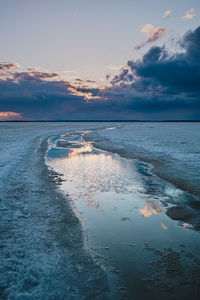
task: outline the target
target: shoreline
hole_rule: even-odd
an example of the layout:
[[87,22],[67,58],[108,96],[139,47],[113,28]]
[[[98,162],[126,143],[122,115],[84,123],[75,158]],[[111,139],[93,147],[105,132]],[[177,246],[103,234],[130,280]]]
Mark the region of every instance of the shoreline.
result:
[[100,299],[111,299],[108,277],[101,267],[94,262],[89,252],[84,249],[84,239],[80,221],[75,215],[66,197],[57,191],[57,186],[55,182],[55,174],[51,174],[46,165],[44,156],[48,148],[47,137],[46,135],[41,138],[34,139],[29,148],[17,164],[17,167],[12,169],[6,176],[7,185],[5,190],[1,196],[2,203],[5,207],[5,212],[1,221],[2,232],[1,237],[1,261],[0,296],[3,298],[9,298],[48,299]]

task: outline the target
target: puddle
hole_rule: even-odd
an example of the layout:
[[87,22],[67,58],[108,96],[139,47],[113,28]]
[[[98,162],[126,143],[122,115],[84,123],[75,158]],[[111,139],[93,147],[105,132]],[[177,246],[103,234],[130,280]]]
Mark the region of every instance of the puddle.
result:
[[[87,245],[90,249],[95,260],[107,270],[116,274],[119,280],[118,289],[124,299],[171,299],[170,295],[174,294],[178,300],[193,287],[187,276],[192,280],[192,275],[186,274],[181,280],[182,272],[190,259],[190,269],[195,264],[196,276],[199,272],[198,266],[200,240],[198,232],[191,230],[189,224],[172,220],[165,214],[168,203],[175,203],[182,198],[184,202],[184,193],[171,185],[151,174],[149,165],[141,162],[122,158],[117,155],[95,149],[90,141],[85,142],[83,138],[84,132],[54,137],[49,140],[49,149],[46,156],[48,166],[58,173],[63,174],[59,187],[68,196],[75,211],[84,225],[87,236]],[[168,271],[174,268],[168,263],[173,260],[181,262],[182,270],[178,264],[176,272],[171,272],[169,277]],[[178,291],[176,284],[183,287]],[[189,250],[192,256],[187,256]]]

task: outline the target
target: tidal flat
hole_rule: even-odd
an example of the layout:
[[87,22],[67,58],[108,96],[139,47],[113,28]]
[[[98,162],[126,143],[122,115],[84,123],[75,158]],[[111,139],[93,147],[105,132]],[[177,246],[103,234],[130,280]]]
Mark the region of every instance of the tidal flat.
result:
[[1,146],[0,150],[1,198],[1,271],[0,282],[2,299],[146,299],[200,299],[200,237],[199,233],[200,223],[199,170],[200,162],[200,123],[189,124],[127,123],[42,123],[13,124],[2,123],[0,128]]

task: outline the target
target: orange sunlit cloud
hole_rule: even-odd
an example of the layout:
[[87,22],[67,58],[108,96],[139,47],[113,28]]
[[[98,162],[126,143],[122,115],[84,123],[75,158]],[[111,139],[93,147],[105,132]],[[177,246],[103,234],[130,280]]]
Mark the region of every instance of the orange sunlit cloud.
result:
[[89,100],[100,99],[100,97],[99,96],[95,96],[90,92],[85,92],[79,91],[72,87],[71,87],[69,88],[68,89],[68,90],[71,94],[76,96],[80,96],[84,97],[85,100]]
[[19,64],[15,63],[0,63],[0,72],[5,72],[10,71],[16,69],[20,67]]
[[21,113],[11,112],[12,111],[8,111],[4,112],[0,112],[0,120],[11,120],[21,117]]
[[151,43],[155,41],[160,38],[167,33],[167,30],[164,28],[160,27],[154,28],[156,27],[151,24],[146,24],[146,25],[142,27],[140,31],[146,35],[146,41],[145,41],[141,43],[137,43],[135,47],[136,50],[138,50],[145,46],[146,44]]

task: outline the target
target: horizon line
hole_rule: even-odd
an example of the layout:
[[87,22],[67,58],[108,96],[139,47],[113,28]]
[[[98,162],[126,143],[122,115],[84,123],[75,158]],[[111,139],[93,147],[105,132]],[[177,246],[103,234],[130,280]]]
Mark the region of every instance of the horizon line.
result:
[[29,123],[27,122],[69,122],[67,123],[72,122],[200,122],[200,120],[126,120],[114,119],[112,120],[0,120],[1,124],[3,122],[19,122],[17,123],[24,122],[25,124],[25,122]]

